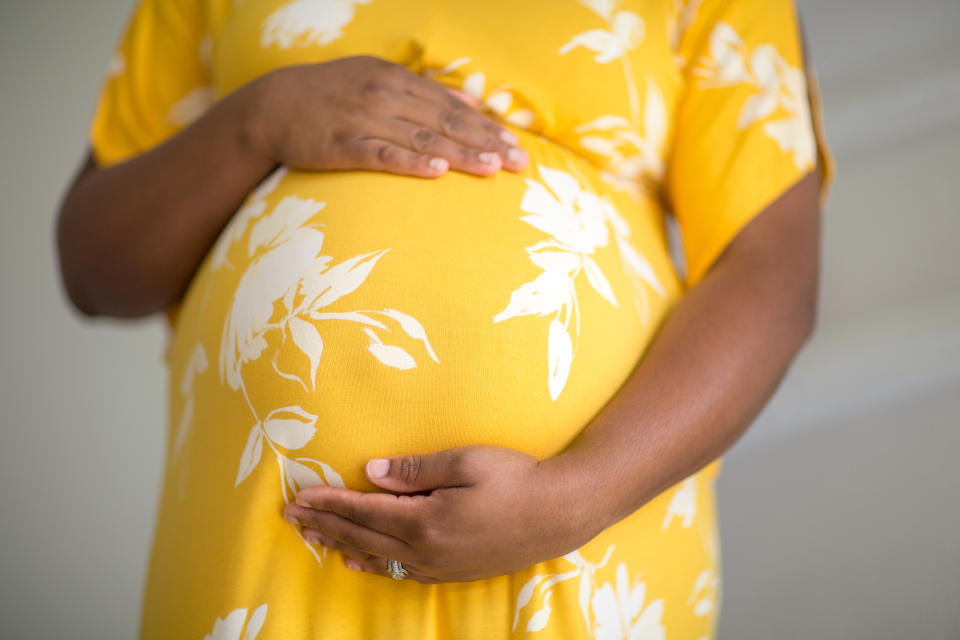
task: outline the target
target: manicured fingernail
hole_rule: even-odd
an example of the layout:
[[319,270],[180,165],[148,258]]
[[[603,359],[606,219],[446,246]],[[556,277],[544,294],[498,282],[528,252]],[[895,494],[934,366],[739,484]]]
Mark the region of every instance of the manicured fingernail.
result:
[[439,171],[445,171],[448,167],[448,162],[442,158],[436,157],[430,160],[429,165],[433,169]]
[[499,135],[500,139],[508,144],[515,145],[519,143],[519,140],[516,135],[512,132],[505,129],[501,130]]
[[286,521],[292,524],[297,525],[299,524],[298,520],[292,515],[288,514],[286,514],[283,516]]
[[308,537],[307,539],[310,544],[312,544],[320,546],[325,546],[322,541],[318,538],[314,537]]
[[389,461],[385,459],[372,459],[367,464],[367,473],[372,478],[381,478],[385,476],[389,469]]
[[498,158],[498,154],[491,152],[483,152],[478,155],[478,157],[482,163],[489,164],[494,164]]
[[517,147],[513,147],[508,150],[507,154],[507,158],[512,162],[517,163],[521,163],[527,160],[528,158],[527,154],[524,150]]
[[305,500],[301,498],[299,498],[294,502],[298,505],[305,508],[312,508],[310,504]]
[[354,570],[362,570],[361,565],[352,559],[347,559],[346,561],[346,565],[349,569]]

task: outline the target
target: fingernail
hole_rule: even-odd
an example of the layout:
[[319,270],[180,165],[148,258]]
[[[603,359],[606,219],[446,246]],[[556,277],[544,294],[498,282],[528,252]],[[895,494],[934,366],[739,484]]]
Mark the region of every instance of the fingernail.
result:
[[429,165],[432,169],[439,171],[444,171],[448,168],[448,164],[446,160],[442,158],[437,157],[430,160]]
[[321,546],[325,546],[322,541],[318,538],[314,537],[308,537],[307,539],[310,544]]
[[298,505],[305,508],[312,508],[311,506],[306,500],[302,499],[297,499],[294,503]]
[[352,559],[347,559],[346,561],[346,565],[349,569],[354,570],[361,570],[361,565]]
[[505,129],[501,130],[499,135],[500,139],[508,144],[515,145],[519,143],[518,137],[512,132]]
[[372,478],[380,478],[385,477],[389,469],[389,461],[385,459],[371,459],[367,465],[367,473]]
[[483,152],[478,155],[478,157],[482,163],[489,164],[494,164],[497,160],[498,154],[491,152]]
[[299,524],[298,520],[293,516],[288,514],[286,514],[283,516],[286,521],[292,524],[297,525]]
[[517,147],[514,147],[509,149],[507,153],[507,157],[511,162],[516,163],[522,163],[528,159],[527,153],[523,150]]

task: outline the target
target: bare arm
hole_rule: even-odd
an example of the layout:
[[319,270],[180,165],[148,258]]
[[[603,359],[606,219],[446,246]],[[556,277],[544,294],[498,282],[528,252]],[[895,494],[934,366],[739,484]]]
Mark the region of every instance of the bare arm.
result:
[[748,225],[736,237],[701,282],[691,288],[672,311],[644,358],[622,389],[562,456],[552,460],[576,470],[570,477],[601,503],[601,530],[630,514],[654,497],[724,453],[741,436],[771,396],[795,356],[814,328],[818,287],[820,222],[818,199],[820,176],[816,171],[806,176]]
[[253,149],[251,128],[256,107],[256,88],[250,84],[219,102],[188,128],[149,151],[107,168],[97,168],[90,151],[62,204],[56,233],[63,280],[73,304],[84,313],[126,317],[146,315],[161,310],[179,298],[209,247],[244,197],[273,168],[273,161]]
[[98,169],[90,155],[65,196],[58,218],[57,238],[63,282],[74,305],[85,314],[136,317],[158,312],[181,298],[199,264],[247,193],[278,164],[309,170],[370,169],[430,178],[440,176],[449,168],[486,176],[504,168],[520,171],[528,161],[522,150],[510,152],[517,139],[511,132],[468,106],[457,92],[419,76],[400,65],[370,56],[353,56],[324,63],[286,67],[267,74],[225,97],[191,125],[155,148],[112,166]]
[[540,461],[525,453],[495,446],[466,446],[429,454],[392,457],[385,463],[368,463],[367,475],[378,487],[403,494],[367,493],[328,487],[305,488],[283,511],[286,517],[302,525],[305,538],[342,551],[365,570],[388,576],[386,557],[403,561],[412,578],[426,583],[471,580],[506,574],[578,548],[679,481],[721,455],[741,435],[769,398],[813,328],[818,286],[820,218],[818,200],[819,175],[813,171],[744,227],[709,271],[673,308],[644,357],[619,391],[563,454]]

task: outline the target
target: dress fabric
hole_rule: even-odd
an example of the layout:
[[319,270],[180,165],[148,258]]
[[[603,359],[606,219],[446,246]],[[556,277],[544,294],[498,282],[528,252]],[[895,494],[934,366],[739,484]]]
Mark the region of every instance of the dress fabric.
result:
[[[515,132],[532,159],[526,171],[479,177],[452,171],[435,180],[371,171],[307,172],[280,167],[251,192],[202,263],[171,322],[169,416],[165,477],[142,609],[141,638],[320,639],[393,638],[694,639],[714,638],[721,590],[714,486],[719,460],[671,488],[576,551],[515,573],[476,582],[426,585],[348,570],[339,554],[310,546],[280,513],[302,486],[333,485],[373,491],[362,470],[367,459],[477,444],[510,446],[542,459],[562,452],[626,381],[674,303],[701,277],[740,229],[820,162],[829,177],[833,168],[820,131],[817,97],[806,75],[795,6],[787,0],[140,0],[121,35],[90,125],[91,147],[100,166],[117,163],[162,143],[236,88],[277,67],[371,53],[479,98],[485,111]],[[671,259],[668,223],[675,220],[683,248]]]

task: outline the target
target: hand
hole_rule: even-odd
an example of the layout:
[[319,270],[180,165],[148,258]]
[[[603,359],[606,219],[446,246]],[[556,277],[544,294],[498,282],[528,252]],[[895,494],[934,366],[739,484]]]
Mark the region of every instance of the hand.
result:
[[517,138],[511,131],[475,109],[476,101],[466,94],[420,76],[401,65],[374,56],[360,55],[314,64],[295,65],[278,69],[256,80],[259,89],[253,129],[254,146],[275,162],[296,168],[313,170],[368,169],[425,177],[437,177],[450,168],[482,176],[490,175],[502,168],[519,171],[527,165],[528,155],[516,146]]
[[540,462],[523,452],[496,446],[464,446],[432,454],[370,460],[366,474],[375,485],[399,493],[364,493],[342,488],[318,487],[304,489],[284,509],[284,518],[302,526],[306,540],[343,552],[349,567],[387,576],[386,559],[400,560],[408,572],[408,577],[424,583],[467,581],[508,574],[567,553],[583,545],[601,529],[593,527],[595,497],[582,489],[557,457]]

